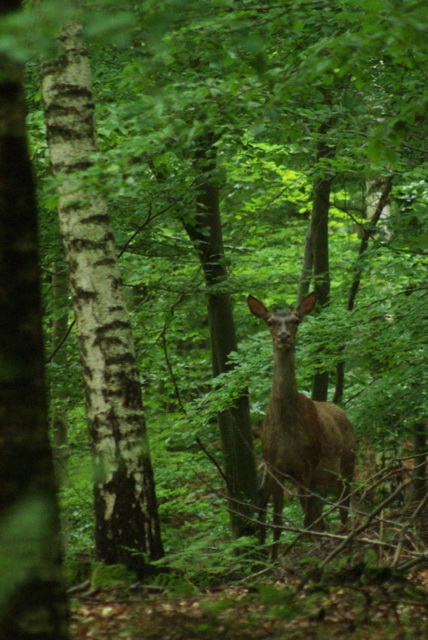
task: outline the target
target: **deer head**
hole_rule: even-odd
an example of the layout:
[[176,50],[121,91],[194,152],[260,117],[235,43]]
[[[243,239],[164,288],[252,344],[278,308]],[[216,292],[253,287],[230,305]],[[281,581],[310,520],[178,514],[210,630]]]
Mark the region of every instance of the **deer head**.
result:
[[298,326],[303,318],[307,315],[314,309],[316,302],[316,293],[312,292],[306,297],[296,309],[290,312],[285,311],[269,312],[262,302],[251,295],[248,296],[247,301],[250,311],[257,317],[263,320],[269,328],[273,341],[274,348],[283,351],[289,350],[294,347]]

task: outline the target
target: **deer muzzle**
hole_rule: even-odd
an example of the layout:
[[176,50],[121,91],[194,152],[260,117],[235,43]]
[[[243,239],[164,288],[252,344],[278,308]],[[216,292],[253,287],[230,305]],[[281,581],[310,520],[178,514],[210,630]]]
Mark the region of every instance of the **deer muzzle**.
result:
[[292,345],[292,335],[287,331],[283,331],[277,335],[277,344],[279,348],[287,347]]

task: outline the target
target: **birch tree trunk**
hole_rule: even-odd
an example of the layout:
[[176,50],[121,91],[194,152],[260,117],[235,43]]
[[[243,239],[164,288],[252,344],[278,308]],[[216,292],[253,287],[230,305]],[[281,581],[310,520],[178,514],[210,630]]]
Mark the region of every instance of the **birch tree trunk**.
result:
[[73,300],[80,357],[83,373],[89,431],[96,476],[94,489],[96,525],[95,539],[97,557],[109,564],[123,563],[142,575],[149,570],[144,555],[155,560],[163,555],[158,518],[153,476],[142,406],[141,390],[129,318],[122,291],[122,285],[106,203],[103,197],[84,186],[83,173],[91,165],[90,154],[96,150],[93,97],[89,62],[80,24],[70,24],[62,29],[59,39],[60,48],[58,57],[41,65],[42,88],[51,166],[58,185],[60,230],[63,238]]
[[[0,351],[0,635],[1,640],[33,639],[64,640],[68,637],[66,600],[61,581],[58,507],[52,457],[49,443],[42,331],[36,200],[26,139],[23,76],[21,67],[1,53],[0,60]],[[9,9],[20,9],[20,2],[10,3]]]

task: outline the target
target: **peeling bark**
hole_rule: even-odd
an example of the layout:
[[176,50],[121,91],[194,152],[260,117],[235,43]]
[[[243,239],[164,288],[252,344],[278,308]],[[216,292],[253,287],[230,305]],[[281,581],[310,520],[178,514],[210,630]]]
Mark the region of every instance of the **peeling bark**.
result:
[[[90,155],[96,150],[93,100],[90,65],[79,24],[70,24],[61,30],[59,56],[54,60],[46,61],[41,65],[42,87],[50,159],[59,197],[59,216],[73,299],[80,358],[83,371],[89,432],[95,469],[96,553],[98,557],[108,563],[124,563],[143,575],[148,569],[143,553],[153,560],[162,556],[162,550],[152,470],[142,405],[141,390],[129,318],[122,291],[122,285],[106,202],[101,196],[84,185],[83,171],[91,165]],[[138,557],[131,551],[142,552]]]

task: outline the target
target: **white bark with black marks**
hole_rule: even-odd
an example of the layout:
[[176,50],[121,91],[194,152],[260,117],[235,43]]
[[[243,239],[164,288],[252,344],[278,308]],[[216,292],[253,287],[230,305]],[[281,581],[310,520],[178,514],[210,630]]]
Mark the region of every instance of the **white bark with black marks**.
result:
[[42,63],[42,92],[45,110],[48,143],[53,173],[57,179],[57,190],[59,198],[59,218],[69,272],[86,397],[87,412],[93,456],[97,474],[95,492],[97,553],[100,558],[109,563],[125,562],[144,573],[144,561],[133,557],[129,549],[147,553],[152,558],[160,557],[162,553],[151,465],[145,427],[139,379],[129,317],[124,300],[120,275],[106,202],[102,196],[85,185],[84,170],[91,166],[91,153],[96,151],[93,101],[90,65],[79,24],[70,24],[61,31],[58,58]]

